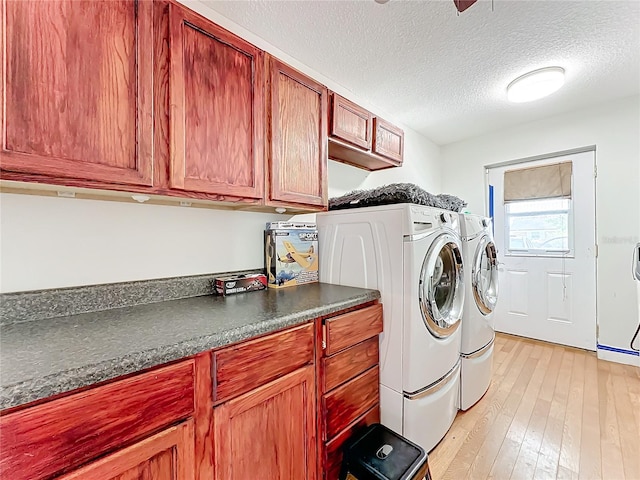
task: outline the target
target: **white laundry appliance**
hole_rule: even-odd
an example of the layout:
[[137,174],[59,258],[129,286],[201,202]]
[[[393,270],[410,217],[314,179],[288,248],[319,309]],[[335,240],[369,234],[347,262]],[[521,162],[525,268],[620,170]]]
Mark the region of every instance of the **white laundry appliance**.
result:
[[[640,318],[640,243],[637,243],[634,248],[632,267],[632,274],[634,278],[637,282],[637,290],[638,312]],[[639,324],[634,334],[630,343],[630,348],[636,352],[640,351],[640,343],[637,343],[640,335],[640,324]],[[638,359],[638,366],[640,366],[640,356]]]
[[494,337],[495,337],[493,314],[497,302],[498,290],[497,253],[493,238],[491,219],[474,214],[460,214],[460,222],[465,280],[467,287],[461,333],[461,372],[460,409],[466,410],[476,403],[488,389],[491,381]]
[[397,204],[384,206],[350,209],[319,213],[316,218],[319,233],[320,281],[325,282],[380,290],[383,305],[384,325],[380,340],[380,373],[381,423],[430,451],[441,440],[453,422],[459,406],[460,326],[465,292],[462,265],[462,256],[458,214],[433,208],[410,204]]

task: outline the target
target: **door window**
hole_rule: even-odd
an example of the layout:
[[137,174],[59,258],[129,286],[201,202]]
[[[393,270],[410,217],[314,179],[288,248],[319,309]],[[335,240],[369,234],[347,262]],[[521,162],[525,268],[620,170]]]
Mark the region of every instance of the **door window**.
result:
[[573,256],[572,200],[568,198],[555,198],[547,199],[516,201],[505,204],[505,241],[508,255],[549,256]]

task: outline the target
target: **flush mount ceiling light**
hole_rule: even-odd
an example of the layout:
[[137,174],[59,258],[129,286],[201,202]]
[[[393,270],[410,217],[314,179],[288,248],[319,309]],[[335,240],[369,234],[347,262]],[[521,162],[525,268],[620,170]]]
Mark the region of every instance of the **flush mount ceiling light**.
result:
[[516,103],[520,103],[532,101],[545,97],[553,93],[563,86],[564,82],[564,69],[560,67],[548,67],[530,72],[517,78],[507,86],[507,97],[509,101]]

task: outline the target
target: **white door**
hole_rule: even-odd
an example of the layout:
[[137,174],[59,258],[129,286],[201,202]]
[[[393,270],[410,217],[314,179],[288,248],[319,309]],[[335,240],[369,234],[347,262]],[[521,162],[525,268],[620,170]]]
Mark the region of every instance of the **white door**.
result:
[[[498,252],[499,274],[501,293],[494,313],[496,330],[518,335],[591,350],[596,350],[596,260],[595,219],[595,152],[591,151],[513,165],[488,168],[487,177],[493,208],[495,241]],[[542,199],[503,203],[504,171],[557,163],[565,161],[573,161],[571,199]]]

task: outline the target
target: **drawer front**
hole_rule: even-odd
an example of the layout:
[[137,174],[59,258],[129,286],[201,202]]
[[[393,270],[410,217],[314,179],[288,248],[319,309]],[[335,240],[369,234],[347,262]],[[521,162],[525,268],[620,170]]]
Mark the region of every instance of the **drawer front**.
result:
[[372,117],[371,113],[355,104],[343,98],[336,94],[332,94],[330,134],[352,144],[367,150],[371,149],[372,137]]
[[190,360],[74,394],[30,408],[0,417],[0,441],[3,446],[0,455],[0,469],[5,477],[14,480],[32,480],[49,477],[61,470],[77,466],[110,450],[174,422],[192,415],[194,411],[194,361]]
[[349,439],[356,435],[369,425],[380,422],[380,406],[377,404],[349,425],[326,445],[325,450],[324,464],[325,480],[338,480],[343,457],[342,447]]
[[381,333],[383,328],[382,311],[382,305],[378,304],[363,309],[354,311],[326,320],[325,324],[326,334],[326,346],[325,355],[328,356],[368,339]]
[[324,372],[324,388],[323,392],[327,392],[340,385],[375,365],[379,363],[379,344],[378,337],[376,336],[324,359],[323,358]]
[[217,404],[258,387],[313,361],[314,340],[313,333],[313,323],[303,325],[231,347],[225,348],[213,353],[214,359],[214,403]]
[[325,427],[323,431],[323,440],[328,440],[334,437],[351,423],[379,402],[379,372],[376,366],[347,383],[337,388],[323,397],[323,403]]
[[400,166],[403,161],[404,139],[404,134],[402,130],[386,121],[376,117],[374,120],[374,127],[373,152],[396,162]]

